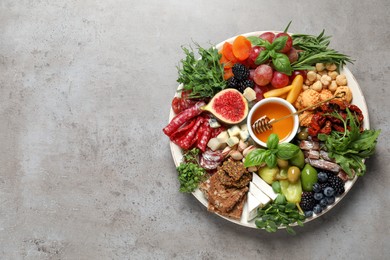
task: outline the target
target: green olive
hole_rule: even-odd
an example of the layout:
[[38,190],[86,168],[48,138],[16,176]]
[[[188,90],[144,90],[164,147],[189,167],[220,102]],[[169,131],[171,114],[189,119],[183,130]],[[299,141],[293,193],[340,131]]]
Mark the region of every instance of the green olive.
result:
[[301,151],[303,150],[299,150],[299,151],[294,157],[289,160],[290,164],[294,166],[296,166],[300,168],[303,168],[305,164],[305,157],[303,152]]
[[298,134],[298,136],[297,136],[299,140],[307,140],[308,136],[308,132],[304,131],[300,131]]
[[277,164],[279,167],[279,168],[283,169],[288,167],[289,163],[287,160],[285,160],[277,158]]
[[287,174],[287,178],[289,182],[293,183],[297,182],[300,178],[300,176],[301,172],[299,168],[295,166],[292,166],[288,168]]
[[317,182],[318,179],[317,174],[317,170],[310,165],[311,164],[306,164],[302,170],[301,177],[301,181],[303,190],[306,191],[312,191],[313,189],[313,184]]

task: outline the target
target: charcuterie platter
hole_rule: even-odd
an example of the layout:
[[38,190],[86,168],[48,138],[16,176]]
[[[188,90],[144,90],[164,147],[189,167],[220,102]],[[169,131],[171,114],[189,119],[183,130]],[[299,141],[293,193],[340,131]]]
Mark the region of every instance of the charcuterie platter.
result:
[[[374,153],[379,130],[370,130],[367,106],[362,92],[356,80],[345,64],[353,61],[350,57],[329,48],[330,38],[322,32],[318,36],[288,33],[284,32],[260,31],[238,35],[209,48],[196,47],[199,57],[192,48],[183,48],[185,57],[178,68],[180,85],[173,99],[168,124],[163,130],[170,140],[170,146],[180,185],[180,192],[192,193],[209,211],[237,224],[253,228],[259,228],[271,232],[284,228],[290,233],[296,233],[292,227],[316,219],[336,205],[352,187],[359,176],[363,176],[367,170],[363,161]],[[269,120],[283,119],[270,125],[263,131],[256,131],[256,124],[263,115]],[[306,110],[298,115],[288,115],[302,109]]]

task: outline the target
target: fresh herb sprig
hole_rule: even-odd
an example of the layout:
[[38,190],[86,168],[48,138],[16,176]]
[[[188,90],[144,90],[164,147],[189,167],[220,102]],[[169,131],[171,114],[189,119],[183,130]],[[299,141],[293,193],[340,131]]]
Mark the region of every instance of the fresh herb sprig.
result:
[[248,153],[249,154],[245,157],[245,161],[244,163],[245,167],[257,166],[266,163],[268,167],[272,168],[276,167],[277,163],[277,158],[285,160],[288,160],[292,158],[299,152],[300,148],[292,143],[279,143],[279,137],[275,134],[271,134],[267,140],[267,148],[265,149],[261,148],[255,149]]
[[353,177],[354,172],[359,176],[363,176],[367,170],[363,160],[374,154],[378,136],[382,130],[365,130],[361,132],[359,124],[358,124],[355,116],[347,107],[347,118],[345,119],[339,114],[335,112],[330,114],[342,121],[344,125],[344,132],[332,131],[330,135],[318,134],[319,140],[324,141],[330,157],[335,159],[342,169],[347,173],[349,177]]
[[333,63],[337,65],[340,70],[346,63],[346,62],[353,63],[353,61],[348,55],[342,54],[329,47],[331,37],[326,35],[324,30],[317,36],[305,34],[292,34],[293,46],[299,50],[299,56],[298,60],[292,63],[291,66],[293,70],[307,70],[313,69],[314,63]]
[[183,89],[191,92],[188,98],[196,99],[200,98],[211,98],[218,92],[222,90],[226,87],[226,82],[223,77],[224,73],[223,65],[219,61],[221,56],[216,48],[212,47],[208,49],[203,48],[196,44],[197,50],[198,48],[199,59],[196,57],[192,48],[188,49],[189,48],[182,47],[186,57],[180,61],[182,66],[177,67],[179,76],[177,80],[178,82],[183,84]]
[[180,188],[179,191],[185,193],[189,193],[194,191],[198,187],[199,183],[206,179],[206,172],[199,164],[199,159],[198,161],[199,153],[199,149],[194,148],[183,153],[183,161],[177,168],[178,175],[178,179],[180,184]]
[[305,219],[305,215],[301,214],[295,204],[287,202],[283,194],[278,194],[277,198],[276,198],[274,203],[270,204],[263,208],[258,210],[258,217],[255,221],[255,225],[259,228],[264,228],[268,232],[276,232],[279,227],[286,227],[286,231],[290,234],[295,235],[296,233],[290,224],[296,224],[303,227],[303,222]]

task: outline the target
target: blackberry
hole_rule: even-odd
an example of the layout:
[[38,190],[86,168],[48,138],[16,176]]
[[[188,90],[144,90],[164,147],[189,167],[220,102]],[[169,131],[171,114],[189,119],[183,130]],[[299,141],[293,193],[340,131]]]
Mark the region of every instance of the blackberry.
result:
[[248,78],[250,73],[248,68],[246,68],[243,64],[237,63],[233,65],[232,70],[234,77],[238,79],[239,80],[244,80]]
[[312,211],[313,207],[315,206],[316,202],[313,195],[313,192],[303,192],[301,198],[300,207],[301,207],[303,211]]
[[227,82],[227,86],[228,88],[232,88],[237,89],[239,86],[240,81],[235,77],[232,77],[228,79]]
[[244,90],[248,87],[253,88],[254,86],[254,81],[249,79],[244,79],[246,80],[242,80],[239,84]]
[[344,181],[339,177],[333,174],[331,175],[329,175],[328,181],[328,185],[334,189],[336,197],[344,193],[345,192]]
[[320,187],[321,187],[321,191],[319,192],[323,192],[324,191],[326,187],[330,187],[329,183],[327,182],[323,182],[325,183],[319,183]]

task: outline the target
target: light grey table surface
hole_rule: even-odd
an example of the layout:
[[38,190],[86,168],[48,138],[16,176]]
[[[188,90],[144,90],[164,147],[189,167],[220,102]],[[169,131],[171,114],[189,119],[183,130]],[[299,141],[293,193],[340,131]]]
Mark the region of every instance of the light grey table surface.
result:
[[[389,1],[140,1],[86,0],[80,1],[38,0],[27,1],[1,0],[0,8],[0,259],[388,259],[390,255],[390,202],[389,198],[390,174],[389,108],[390,56]],[[282,30],[292,19],[291,32],[318,34],[323,28],[332,37],[332,47],[353,57],[357,61],[348,66],[358,81],[368,104],[371,127],[383,130],[377,146],[377,154],[367,161],[368,172],[336,207],[324,216],[298,229],[295,238],[283,231],[272,234],[236,225],[208,212],[192,195],[179,193],[175,169],[170,152],[168,139],[161,131],[167,122],[170,103],[177,86],[177,66],[183,55],[180,47],[193,41],[205,46],[215,44],[240,33],[262,30]]]

